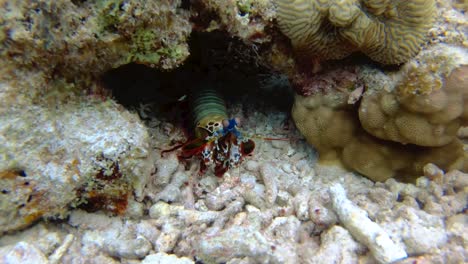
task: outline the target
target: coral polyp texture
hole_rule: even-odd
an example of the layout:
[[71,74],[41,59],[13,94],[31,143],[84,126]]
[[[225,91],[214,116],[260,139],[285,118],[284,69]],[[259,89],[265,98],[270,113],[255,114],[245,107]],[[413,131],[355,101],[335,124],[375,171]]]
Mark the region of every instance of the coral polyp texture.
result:
[[311,95],[306,97],[297,95],[295,101],[292,111],[292,116],[298,129],[303,134],[307,141],[317,149],[319,153],[319,161],[323,164],[342,164],[349,168],[359,172],[372,179],[378,181],[382,181],[395,176],[396,171],[408,166],[410,155],[404,153],[390,146],[383,145],[379,142],[365,133],[360,126],[356,115],[351,106],[347,105],[347,99],[349,94],[340,92],[331,92],[325,95],[319,94]]
[[463,149],[463,145],[457,138],[448,144],[440,147],[427,148],[413,145],[406,146],[399,143],[378,139],[366,132],[361,126],[355,109],[347,104],[348,93],[337,92],[324,95],[318,94],[305,97],[297,94],[292,111],[292,116],[297,126],[308,142],[319,151],[319,161],[323,164],[340,164],[361,174],[375,181],[383,181],[395,177],[407,181],[411,181],[413,175],[421,175],[423,166],[428,163],[432,162],[447,170],[455,169],[468,170],[468,157]]
[[[341,162],[347,167],[357,171],[373,180],[382,181],[392,177],[400,177],[407,180],[409,175],[421,175],[425,164],[431,162],[447,170],[455,169],[468,170],[468,155],[464,150],[462,142],[457,138],[457,133],[461,126],[466,124],[466,114],[468,106],[466,99],[468,90],[466,61],[468,57],[466,51],[457,47],[440,44],[429,49],[408,63],[393,77],[375,69],[366,67],[356,70],[357,77],[348,78],[349,82],[335,81],[336,76],[353,76],[349,71],[342,69],[343,73],[339,74],[334,71],[324,72],[322,77],[310,78],[308,85],[302,95],[297,95],[292,111],[292,115],[298,128],[309,142],[317,148],[322,162]],[[362,97],[359,106],[353,104],[356,96]],[[366,90],[361,96],[360,86],[365,86]],[[354,79],[354,87],[348,83]],[[308,94],[307,90],[316,91]],[[328,89],[320,88],[327,85]]]
[[395,86],[393,90],[386,90],[381,87],[376,87],[372,84],[367,85],[367,90],[359,108],[359,115],[361,123],[366,131],[379,138],[407,144],[409,143],[422,146],[442,146],[451,142],[455,137],[462,123],[466,123],[466,116],[467,106],[466,95],[468,91],[468,52],[460,48],[443,45],[438,45],[424,52],[404,66],[401,71],[401,79]]
[[355,51],[361,51],[375,61],[385,64],[396,64],[403,63],[416,55],[424,41],[426,35],[434,20],[435,12],[435,0],[390,1],[386,0],[345,0],[275,0],[278,7],[278,23],[281,31],[290,38],[293,46],[300,56],[316,57],[323,60],[334,59],[340,59]]
[[292,44],[299,56],[303,55],[319,57],[327,59],[340,59],[349,55],[354,49],[345,44],[344,40],[339,38],[335,30],[328,30],[333,27],[326,21],[324,15],[327,12],[329,3],[326,1],[278,0],[276,2],[278,6],[278,23],[282,32],[291,39]]

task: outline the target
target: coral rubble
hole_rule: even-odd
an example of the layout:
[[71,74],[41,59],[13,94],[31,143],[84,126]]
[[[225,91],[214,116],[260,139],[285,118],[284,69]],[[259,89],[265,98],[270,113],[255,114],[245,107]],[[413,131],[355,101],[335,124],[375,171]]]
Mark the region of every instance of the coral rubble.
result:
[[18,242],[16,245],[8,247],[2,248],[0,252],[1,259],[3,263],[34,263],[43,264],[50,263],[46,257],[40,250],[26,242]]
[[342,186],[337,184],[330,187],[330,193],[334,210],[336,211],[340,220],[357,240],[369,247],[377,261],[384,263],[394,262],[407,257],[405,250],[400,245],[396,245],[390,238],[388,234],[378,225],[370,220],[366,215],[365,211],[355,206],[346,198],[346,194]]
[[[466,175],[459,172],[445,174],[434,165],[426,168],[424,177],[419,178],[416,185],[401,183],[391,179],[383,183],[375,184],[358,176],[330,167],[304,168],[310,157],[304,156],[287,169],[288,162],[279,157],[274,164],[266,165],[262,168],[249,164],[250,170],[242,169],[239,175],[225,175],[226,179],[214,188],[210,185],[199,186],[204,192],[178,196],[171,204],[161,201],[154,202],[149,209],[149,218],[125,219],[107,216],[101,212],[91,213],[74,209],[64,227],[58,228],[40,224],[18,235],[8,235],[0,238],[0,250],[8,250],[21,240],[31,241],[30,246],[38,249],[43,256],[49,258],[66,245],[69,251],[61,257],[63,262],[94,259],[108,262],[111,257],[126,261],[144,258],[152,259],[155,251],[161,257],[174,259],[178,257],[186,261],[195,260],[206,262],[238,261],[280,263],[296,263],[300,260],[310,263],[319,263],[331,259],[341,259],[352,262],[389,263],[404,256],[404,252],[412,256],[417,255],[434,261],[440,259],[448,263],[463,260],[464,249],[460,246],[465,241],[463,209],[467,204]],[[259,176],[262,171],[275,171],[278,181],[290,183],[277,186],[277,199],[266,208],[257,207],[246,198],[243,190],[258,188],[258,199],[267,200],[264,183]],[[210,196],[221,195],[231,190],[235,193],[220,206],[209,205]],[[64,235],[78,231],[70,245]],[[375,229],[370,230],[368,225],[362,225],[363,218],[372,222]],[[337,188],[337,186],[346,186],[347,199],[342,188]],[[380,239],[384,239],[388,243],[383,248]],[[372,237],[374,231],[379,232],[382,236]],[[268,146],[264,155],[275,148]],[[173,171],[170,177],[176,177],[179,172]],[[184,189],[193,189],[190,185]]]

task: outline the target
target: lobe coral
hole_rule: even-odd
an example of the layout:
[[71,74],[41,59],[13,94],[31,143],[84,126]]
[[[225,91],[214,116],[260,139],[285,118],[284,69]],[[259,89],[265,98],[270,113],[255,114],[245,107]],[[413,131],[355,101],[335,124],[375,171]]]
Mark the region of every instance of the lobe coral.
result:
[[[395,178],[408,182],[414,181],[416,176],[423,175],[426,164],[431,163],[446,171],[455,170],[468,171],[468,154],[465,143],[458,136],[460,128],[468,126],[468,52],[464,49],[453,45],[440,44],[424,51],[407,63],[396,73],[385,73],[377,69],[365,66],[360,66],[353,70],[342,69],[339,74],[329,70],[311,79],[310,85],[304,89],[320,91],[296,95],[292,111],[292,116],[298,129],[310,144],[314,146],[319,153],[319,161],[323,164],[339,164],[358,172],[374,181],[384,181],[390,178]],[[356,94],[359,98],[360,102],[356,103]],[[330,87],[326,91],[321,86]]]

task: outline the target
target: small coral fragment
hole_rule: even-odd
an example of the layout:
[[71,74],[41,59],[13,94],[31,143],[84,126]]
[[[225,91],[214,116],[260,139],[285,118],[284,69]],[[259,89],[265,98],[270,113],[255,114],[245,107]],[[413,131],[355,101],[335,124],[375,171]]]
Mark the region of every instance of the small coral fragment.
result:
[[322,59],[340,59],[358,50],[364,53],[372,59],[383,64],[397,64],[405,62],[418,52],[433,21],[435,10],[434,0],[391,1],[381,0],[349,0],[345,1],[331,0],[313,0],[309,1],[301,0],[276,0],[278,7],[278,23],[282,32],[290,38],[293,46],[299,54]]
[[407,254],[403,246],[394,242],[386,231],[378,224],[370,219],[365,211],[352,203],[346,196],[346,190],[338,183],[331,186],[329,190],[334,210],[337,214],[341,223],[346,227],[356,240],[366,245],[370,250],[372,254],[379,263],[391,263],[407,257]]

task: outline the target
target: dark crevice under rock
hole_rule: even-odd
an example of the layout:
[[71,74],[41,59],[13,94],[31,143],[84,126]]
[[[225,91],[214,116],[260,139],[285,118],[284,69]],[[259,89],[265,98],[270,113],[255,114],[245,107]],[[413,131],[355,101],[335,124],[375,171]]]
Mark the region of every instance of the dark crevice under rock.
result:
[[171,71],[162,71],[138,64],[128,64],[112,70],[103,75],[102,80],[105,87],[111,90],[113,98],[118,102],[126,107],[137,107],[141,104],[157,104],[161,110],[166,111],[177,106],[178,99],[184,96],[189,97],[193,91],[205,85],[209,85],[221,92],[225,98],[227,104],[242,102],[243,105],[250,105],[256,108],[268,109],[289,112],[293,99],[293,94],[290,88],[286,77],[274,71],[263,64],[253,47],[245,44],[241,40],[230,37],[220,31],[208,33],[193,32],[189,41],[191,55],[182,66]]

